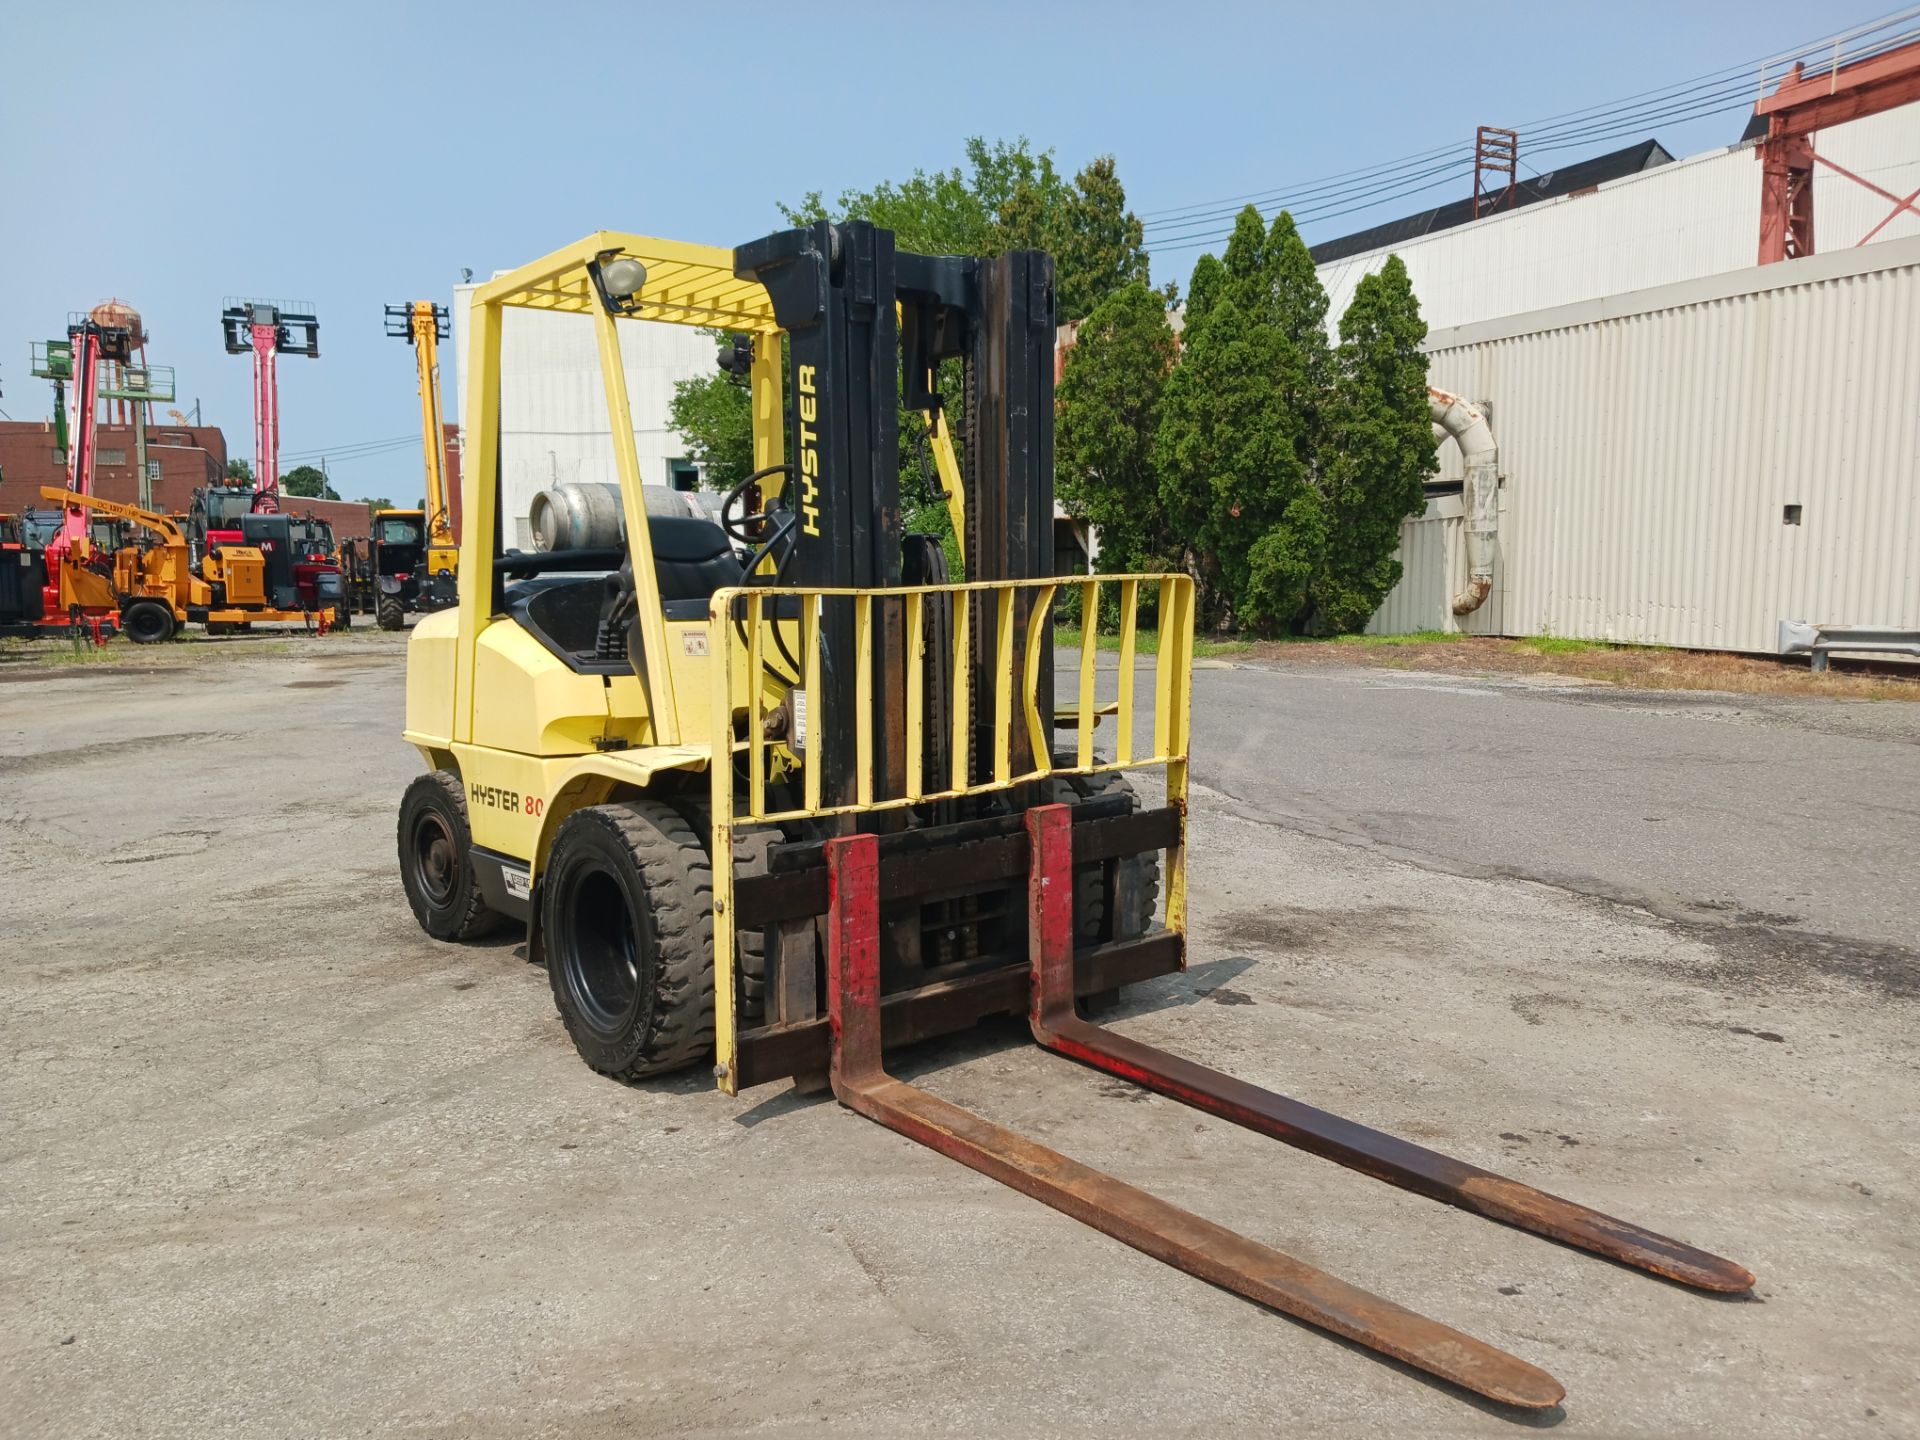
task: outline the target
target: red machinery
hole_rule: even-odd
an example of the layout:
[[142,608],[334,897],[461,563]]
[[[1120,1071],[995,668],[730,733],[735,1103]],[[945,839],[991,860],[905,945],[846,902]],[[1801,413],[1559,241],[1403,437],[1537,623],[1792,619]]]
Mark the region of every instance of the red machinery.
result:
[[255,511],[273,512],[279,508],[279,418],[277,380],[277,357],[284,352],[318,359],[317,319],[310,306],[296,311],[275,300],[228,300],[222,315],[225,344],[229,354],[252,352],[255,430]]
[[[94,490],[101,367],[104,362],[129,363],[133,336],[127,326],[105,325],[86,315],[71,318],[67,331],[72,352],[74,406],[67,453],[68,489],[76,495],[91,496]],[[98,623],[103,617],[118,615],[109,583],[88,567],[92,554],[88,509],[82,505],[67,505],[59,528],[45,545],[44,625],[65,625],[85,619]]]
[[1902,197],[1814,152],[1813,135],[1819,130],[1920,101],[1920,43],[1911,43],[1844,64],[1837,50],[1833,64],[1811,72],[1798,61],[1773,93],[1758,101],[1754,113],[1767,120],[1767,133],[1757,149],[1763,172],[1758,264],[1815,254],[1812,170],[1817,163],[1877,194],[1894,208],[1855,245],[1864,245],[1901,213],[1919,214],[1920,189]]

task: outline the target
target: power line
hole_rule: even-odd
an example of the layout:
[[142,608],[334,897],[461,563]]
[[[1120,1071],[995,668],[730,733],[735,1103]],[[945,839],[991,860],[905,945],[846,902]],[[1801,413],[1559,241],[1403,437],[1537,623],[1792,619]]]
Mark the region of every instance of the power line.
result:
[[[1522,125],[1529,154],[1546,154],[1627,134],[1655,123],[1681,123],[1751,103],[1745,97],[1763,95],[1771,68],[1814,57],[1823,63],[1848,64],[1920,37],[1920,28],[1912,27],[1888,36],[1879,33],[1920,16],[1919,5],[1805,43],[1788,51]],[[1183,251],[1230,235],[1211,224],[1238,214],[1244,201],[1269,212],[1287,208],[1297,220],[1333,218],[1430,190],[1471,167],[1459,145],[1447,145],[1371,166],[1340,172],[1315,181],[1147,213],[1144,229],[1154,249]]]

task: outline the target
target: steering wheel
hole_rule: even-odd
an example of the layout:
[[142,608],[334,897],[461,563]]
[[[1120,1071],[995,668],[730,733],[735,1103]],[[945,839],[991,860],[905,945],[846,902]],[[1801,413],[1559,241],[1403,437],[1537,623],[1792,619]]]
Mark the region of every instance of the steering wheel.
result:
[[770,518],[765,510],[749,514],[737,514],[735,507],[742,504],[747,489],[767,477],[779,473],[792,474],[791,463],[780,463],[754,471],[732,488],[723,500],[720,508],[719,521],[727,536],[742,546],[751,547],[757,545],[761,537],[758,529]]

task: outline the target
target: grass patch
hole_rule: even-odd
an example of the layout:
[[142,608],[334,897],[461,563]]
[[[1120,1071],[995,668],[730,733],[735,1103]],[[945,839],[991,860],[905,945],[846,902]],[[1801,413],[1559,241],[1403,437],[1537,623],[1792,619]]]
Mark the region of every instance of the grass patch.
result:
[[1514,651],[1528,651],[1540,655],[1555,655],[1585,653],[1613,648],[1602,642],[1543,634],[1512,641]]
[[[1252,649],[1253,641],[1240,639],[1210,640],[1196,637],[1193,648],[1194,658],[1244,653]],[[1142,629],[1136,633],[1135,655],[1157,655],[1159,647],[1158,632]],[[1053,637],[1057,646],[1080,648],[1084,642],[1083,632],[1078,628],[1056,627]],[[1116,652],[1119,648],[1119,635],[1102,633],[1095,636],[1098,650]]]
[[1396,634],[1349,634],[1331,637],[1331,643],[1368,647],[1399,646],[1461,642],[1468,638],[1464,633],[1436,629]]

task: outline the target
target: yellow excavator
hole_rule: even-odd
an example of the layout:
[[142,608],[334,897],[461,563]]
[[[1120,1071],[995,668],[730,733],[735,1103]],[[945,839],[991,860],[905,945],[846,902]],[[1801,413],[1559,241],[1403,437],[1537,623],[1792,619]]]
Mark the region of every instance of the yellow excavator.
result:
[[[727,1094],[790,1078],[1169,1264],[1508,1407],[1550,1409],[1564,1388],[1540,1368],[1074,1160],[888,1073],[900,1049],[1010,1012],[1045,1049],[1406,1190],[1706,1292],[1745,1293],[1755,1278],[1737,1263],[1256,1086],[1091,1021],[1075,1003],[1184,968],[1193,581],[1183,573],[1059,577],[1053,547],[1053,262],[1035,250],[988,258],[911,254],[872,223],[821,221],[727,249],[600,232],[475,289],[459,605],[417,623],[409,637],[405,736],[425,762],[398,807],[399,879],[426,933],[453,942],[508,924],[522,926],[573,1044],[590,1067],[626,1082],[702,1066]],[[518,307],[594,328],[618,478],[616,506],[543,552],[503,549],[500,466],[502,327]],[[641,480],[619,329],[645,321],[728,331],[751,390],[754,466],[712,518],[653,510]],[[960,579],[937,538],[903,531],[901,410],[922,415],[960,518]],[[1109,596],[1120,618],[1116,669],[1090,644],[1055,665],[1054,600],[1071,593],[1091,617]],[[959,435],[943,433],[944,390],[958,402]],[[1157,647],[1138,632],[1148,603],[1157,612]],[[1159,794],[1137,797],[1126,772],[1150,776]],[[1111,712],[1114,735],[1096,748],[1095,720]]]
[[388,337],[405,339],[414,347],[421,411],[425,483],[425,509],[388,509],[373,514],[371,543],[355,548],[348,558],[350,600],[373,611],[381,629],[401,630],[407,612],[423,613],[450,608],[457,600],[458,551],[451,522],[446,476],[446,456],[439,381],[438,342],[449,337],[448,310],[430,300],[385,306]]

